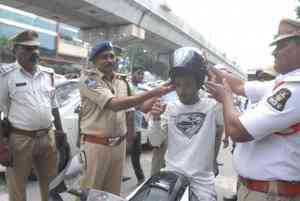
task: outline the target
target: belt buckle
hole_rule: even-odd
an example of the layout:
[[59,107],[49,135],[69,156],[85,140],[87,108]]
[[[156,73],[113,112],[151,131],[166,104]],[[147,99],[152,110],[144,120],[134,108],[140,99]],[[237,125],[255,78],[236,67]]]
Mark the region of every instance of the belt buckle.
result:
[[108,138],[109,147],[110,146],[115,146],[119,143],[119,139],[120,141],[121,137],[115,137],[113,138]]

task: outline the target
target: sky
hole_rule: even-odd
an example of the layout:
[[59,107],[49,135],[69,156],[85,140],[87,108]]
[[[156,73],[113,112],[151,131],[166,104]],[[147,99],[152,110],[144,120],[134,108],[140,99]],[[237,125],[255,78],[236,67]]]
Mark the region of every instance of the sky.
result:
[[206,40],[210,41],[213,45],[226,54],[228,58],[236,62],[241,66],[243,70],[262,67],[264,65],[269,65],[273,63],[273,58],[271,54],[273,48],[269,45],[277,31],[280,20],[285,17],[296,18],[295,7],[300,4],[295,0],[167,0],[174,14],[185,20],[189,24],[203,35]]

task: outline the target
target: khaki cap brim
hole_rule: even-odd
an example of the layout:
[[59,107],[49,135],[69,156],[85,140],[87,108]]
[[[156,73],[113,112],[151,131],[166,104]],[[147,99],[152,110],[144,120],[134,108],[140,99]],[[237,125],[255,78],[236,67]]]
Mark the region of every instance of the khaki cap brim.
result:
[[24,42],[19,42],[15,43],[15,44],[27,46],[40,46],[40,43],[37,41],[28,41]]
[[281,41],[288,38],[296,37],[300,37],[300,35],[299,34],[291,33],[293,34],[288,34],[282,35],[276,38],[275,39],[270,45],[271,46],[272,46],[279,42],[280,41]]

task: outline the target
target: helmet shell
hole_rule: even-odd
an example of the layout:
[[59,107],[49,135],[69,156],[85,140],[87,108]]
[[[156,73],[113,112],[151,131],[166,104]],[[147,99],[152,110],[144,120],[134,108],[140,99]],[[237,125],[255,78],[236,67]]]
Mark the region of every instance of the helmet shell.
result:
[[205,78],[207,74],[207,63],[202,51],[200,49],[192,47],[181,47],[183,48],[176,49],[173,55],[173,61],[172,63],[173,65],[169,73],[171,80],[173,81],[176,76],[183,74],[193,74],[197,80],[198,85],[199,83],[199,88],[203,85]]

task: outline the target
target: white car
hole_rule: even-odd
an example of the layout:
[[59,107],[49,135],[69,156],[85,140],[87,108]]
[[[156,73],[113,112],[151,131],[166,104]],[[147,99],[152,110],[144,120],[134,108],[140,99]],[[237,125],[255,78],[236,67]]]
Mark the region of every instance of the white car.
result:
[[60,82],[57,84],[56,89],[56,95],[59,106],[59,109],[62,123],[63,129],[67,134],[68,141],[70,145],[71,151],[71,155],[73,155],[78,151],[79,135],[79,120],[80,102],[79,83],[78,79],[73,79],[75,80],[67,80]]

